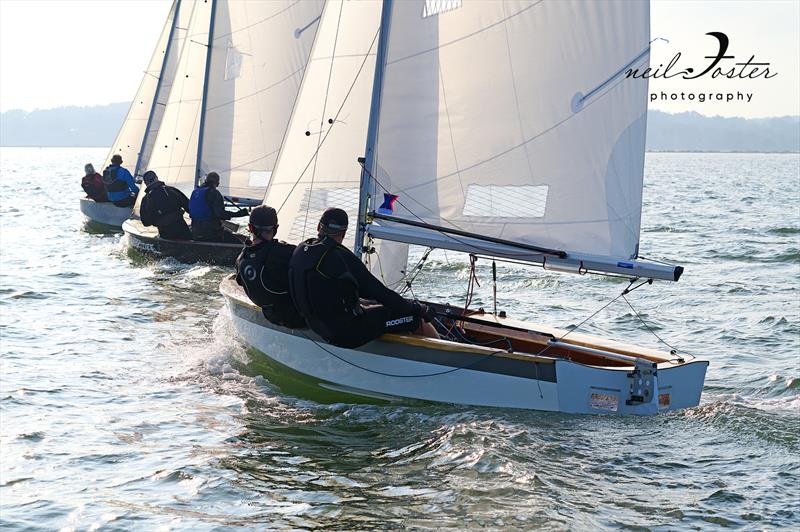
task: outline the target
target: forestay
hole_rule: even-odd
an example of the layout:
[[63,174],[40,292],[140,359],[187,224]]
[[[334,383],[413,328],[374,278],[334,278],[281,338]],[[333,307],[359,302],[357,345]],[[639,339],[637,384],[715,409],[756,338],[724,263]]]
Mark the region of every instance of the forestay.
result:
[[[638,255],[647,103],[647,81],[626,79],[625,70],[646,66],[649,60],[649,4],[644,1],[450,1],[404,1],[392,2],[373,161],[370,171],[375,178],[371,209],[405,220],[458,229],[483,237],[565,251],[571,256],[593,257],[597,264],[619,264]],[[383,226],[371,234],[456,249],[455,239],[427,229],[377,220]],[[400,196],[390,208],[381,208],[385,192]],[[514,255],[510,246],[501,254]]]
[[212,46],[208,75],[199,170],[202,176],[213,170],[221,176],[220,191],[227,196],[261,199],[264,195],[284,136],[317,28],[323,4],[322,0],[275,0],[268,2],[244,2],[232,0],[216,0]]
[[188,194],[193,190],[195,174],[200,112],[204,81],[208,37],[212,2],[185,2],[181,10],[181,25],[186,15],[186,30],[173,83],[167,99],[166,104],[147,169],[155,171],[163,182],[176,186]]
[[[153,123],[150,116],[161,118],[155,98],[169,91],[159,91],[159,81],[163,72],[174,72],[175,58],[177,54],[167,53],[169,48],[174,48],[170,43],[170,35],[174,37],[175,15],[179,12],[180,0],[175,0],[171,8],[165,23],[139,87],[105,162],[104,167],[110,165],[110,160],[113,155],[120,155],[125,165],[139,175],[143,172],[136,171],[147,166],[141,164],[140,160],[146,161],[149,156],[151,146],[143,146],[146,131],[154,129],[148,126],[148,122]],[[155,130],[159,129],[156,124]]]
[[[278,237],[293,244],[317,235],[317,224],[322,213],[327,207],[338,207],[347,211],[352,225],[345,245],[351,248],[356,221],[361,168],[356,160],[363,155],[367,129],[381,11],[381,1],[354,2],[333,0],[326,3],[300,91],[264,203],[279,209],[280,224]],[[385,282],[390,283],[398,277],[405,266],[407,245],[393,245],[381,254],[381,265],[375,263],[373,271],[380,273],[382,267]]]

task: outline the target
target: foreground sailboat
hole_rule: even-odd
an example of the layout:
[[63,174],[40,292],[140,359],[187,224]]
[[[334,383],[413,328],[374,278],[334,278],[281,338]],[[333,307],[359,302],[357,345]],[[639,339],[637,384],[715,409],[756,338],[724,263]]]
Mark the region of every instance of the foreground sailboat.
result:
[[[626,79],[625,70],[645,67],[649,59],[649,6],[647,2],[519,1],[447,1],[327,2],[286,137],[264,202],[279,209],[280,237],[293,243],[313,235],[320,211],[329,205],[347,209],[358,222],[353,249],[391,287],[411,284],[421,270],[405,268],[409,244],[528,264],[567,273],[610,275],[630,279],[630,290],[661,280],[678,281],[682,267],[638,261],[647,99],[647,80]],[[462,404],[582,413],[651,414],[694,406],[699,402],[708,363],[668,353],[448,305],[436,305],[442,340],[390,334],[357,349],[334,348],[308,330],[290,330],[268,323],[230,277],[220,285],[236,329],[246,343],[275,362],[305,376],[324,388],[368,397],[417,399]],[[363,153],[360,180],[355,159]]]
[[[296,1],[242,2],[231,0],[212,0],[208,2],[183,2],[191,6],[192,12],[187,24],[190,37],[179,59],[175,84],[165,105],[164,117],[158,130],[153,153],[146,169],[156,171],[161,181],[181,189],[188,197],[209,171],[220,174],[220,192],[235,207],[259,205],[262,201],[300,84],[322,8],[321,0]],[[172,257],[184,262],[201,261],[232,266],[243,246],[239,244],[161,239],[156,229],[143,226],[135,208],[133,218],[123,225],[129,246],[154,257]]]

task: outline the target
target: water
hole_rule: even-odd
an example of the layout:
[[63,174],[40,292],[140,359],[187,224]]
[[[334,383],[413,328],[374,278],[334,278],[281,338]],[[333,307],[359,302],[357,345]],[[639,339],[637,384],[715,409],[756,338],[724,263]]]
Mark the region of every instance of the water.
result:
[[[436,405],[379,405],[327,404],[285,393],[258,373],[264,366],[235,340],[217,287],[226,270],[168,262],[151,263],[127,254],[118,234],[104,234],[85,227],[78,209],[80,168],[89,161],[100,164],[106,149],[5,149],[0,150],[0,279],[0,332],[3,341],[0,374],[0,525],[4,529],[178,529],[189,530],[314,528],[358,529],[413,528],[687,529],[724,527],[770,529],[800,527],[800,366],[800,161],[797,155],[711,154],[648,154],[641,254],[656,259],[680,259],[687,272],[678,284],[661,283],[635,291],[629,298],[644,319],[667,341],[711,361],[701,407],[652,419],[581,416]],[[513,316],[564,326],[576,325],[625,287],[620,281],[554,274],[513,266],[500,268],[499,306]],[[468,270],[453,254],[438,254],[414,289],[435,299],[463,296]],[[601,313],[584,329],[654,346],[657,341],[622,301]],[[477,305],[492,306],[488,263],[479,264]]]

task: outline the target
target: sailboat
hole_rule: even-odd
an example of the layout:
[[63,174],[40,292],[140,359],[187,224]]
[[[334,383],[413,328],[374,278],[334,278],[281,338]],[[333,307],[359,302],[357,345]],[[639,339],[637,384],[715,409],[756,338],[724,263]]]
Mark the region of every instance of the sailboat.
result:
[[[345,208],[358,223],[349,245],[389,287],[410,285],[422,270],[427,252],[413,269],[407,267],[408,245],[465,253],[468,257],[527,264],[566,274],[615,276],[630,280],[624,294],[657,281],[679,281],[683,267],[639,259],[648,82],[626,78],[626,71],[649,63],[649,4],[645,1],[480,1],[442,0],[350,2],[327,1],[289,127],[264,200],[279,211],[279,238],[292,242],[313,236],[321,210],[329,206]],[[442,339],[387,334],[355,350],[331,346],[310,330],[294,330],[270,324],[230,276],[219,286],[238,335],[261,356],[327,390],[375,399],[411,399],[470,405],[579,413],[650,415],[699,405],[708,362],[677,353],[652,349],[448,303],[434,304]]]
[[[125,166],[131,168],[135,179],[139,181],[148,164],[154,146],[155,134],[159,129],[164,113],[164,106],[175,78],[178,57],[186,37],[186,28],[184,14],[180,12],[180,0],[174,0],[165,23],[139,87],[105,162],[104,167],[108,166],[113,155],[120,155]],[[131,215],[133,207],[119,207],[110,202],[99,202],[86,198],[80,198],[80,209],[89,220],[106,225],[119,228]]]
[[[187,15],[188,37],[178,60],[175,81],[164,104],[163,118],[155,136],[153,152],[145,168],[156,172],[160,180],[181,190],[188,196],[209,171],[220,174],[220,192],[233,207],[259,205],[263,199],[299,87],[322,9],[322,0],[303,1],[240,2],[235,0],[212,0],[208,2],[178,1],[178,8]],[[156,228],[142,225],[135,207],[133,217],[122,225],[129,245],[140,252],[158,257],[172,257],[184,262],[201,261],[232,266],[243,246],[239,244],[161,239]]]

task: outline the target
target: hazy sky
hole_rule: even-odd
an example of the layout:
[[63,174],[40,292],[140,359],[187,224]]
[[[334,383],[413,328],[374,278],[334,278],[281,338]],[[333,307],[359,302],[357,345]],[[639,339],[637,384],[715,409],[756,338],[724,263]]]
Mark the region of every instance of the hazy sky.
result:
[[[171,0],[0,0],[0,110],[46,108],[68,105],[95,105],[129,100],[133,98],[171,4]],[[770,62],[770,71],[779,75],[771,79],[733,80],[705,76],[696,80],[651,80],[651,91],[660,97],[649,108],[676,112],[692,110],[708,115],[757,117],[800,114],[800,0],[755,1],[687,0],[653,0],[651,11],[652,36],[668,39],[670,43],[655,41],[652,52],[652,66],[668,62],[678,52],[683,53],[678,68],[694,67],[697,73],[709,63],[703,56],[717,54],[716,40],[704,34],[713,31],[725,32],[731,40],[728,55],[736,56],[719,64],[726,71],[755,54],[755,61]],[[739,91],[752,101],[698,101],[699,93],[731,93],[736,98]],[[682,93],[686,99],[673,101],[670,95]],[[668,101],[661,101],[661,91],[667,95]],[[696,94],[693,102],[688,100],[688,93]]]

